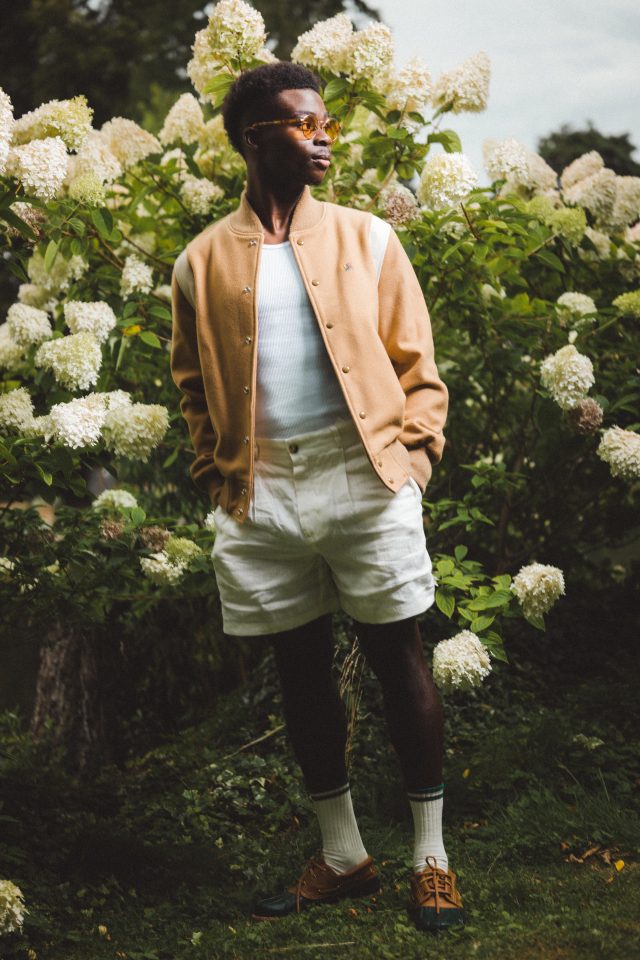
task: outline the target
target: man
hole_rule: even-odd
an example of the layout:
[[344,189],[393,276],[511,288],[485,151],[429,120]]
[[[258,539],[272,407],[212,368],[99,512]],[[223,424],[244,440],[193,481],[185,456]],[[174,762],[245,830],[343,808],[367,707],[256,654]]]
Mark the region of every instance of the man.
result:
[[216,537],[212,558],[221,599],[225,635],[262,636],[272,644],[281,683],[287,732],[317,814],[322,838],[322,857],[310,860],[296,883],[281,893],[257,901],[252,914],[255,919],[275,919],[317,903],[379,891],[379,875],[357,829],[345,764],[346,717],[332,677],[331,613],[341,607],[354,619],[361,650],[381,683],[390,738],[398,754],[415,828],[409,909],[419,928],[437,929],[464,922],[462,903],[442,840],[442,706],[424,658],[416,617],[433,604],[435,587],[422,522],[422,494],[443,451],[448,392],[436,369],[428,311],[413,268],[393,230],[373,214],[314,199],[309,188],[323,182],[340,125],[326,114],[318,78],[304,67],[279,61],[242,74],[229,91],[222,109],[227,136],[246,161],[248,179],[238,209],[193,238],[176,262],[173,279],[173,331],[171,367],[196,454],[190,474],[215,505]]

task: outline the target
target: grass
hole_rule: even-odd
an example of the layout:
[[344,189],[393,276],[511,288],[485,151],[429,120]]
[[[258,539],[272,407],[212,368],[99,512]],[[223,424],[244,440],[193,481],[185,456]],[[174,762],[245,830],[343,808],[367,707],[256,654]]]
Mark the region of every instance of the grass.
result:
[[[11,713],[2,717],[3,841],[0,874],[22,887],[29,910],[22,933],[0,939],[1,960],[219,960],[358,958],[535,960],[640,958],[640,853],[638,708],[631,656],[616,655],[603,664],[582,663],[580,672],[558,658],[551,673],[528,661],[514,643],[512,664],[494,672],[479,692],[446,699],[445,838],[450,864],[457,873],[468,916],[465,928],[435,936],[416,930],[406,915],[411,832],[410,813],[400,785],[397,762],[387,742],[376,683],[367,675],[352,756],[351,780],[361,831],[382,872],[383,891],[374,897],[321,906],[277,922],[255,923],[248,918],[254,896],[274,892],[297,877],[304,860],[319,850],[318,828],[282,729],[275,671],[269,657],[244,687],[227,696],[219,709],[140,756],[131,756],[124,768],[106,767],[84,783],[42,757]],[[579,733],[603,741],[590,749],[572,738]],[[241,748],[261,735],[266,737],[251,749]]]

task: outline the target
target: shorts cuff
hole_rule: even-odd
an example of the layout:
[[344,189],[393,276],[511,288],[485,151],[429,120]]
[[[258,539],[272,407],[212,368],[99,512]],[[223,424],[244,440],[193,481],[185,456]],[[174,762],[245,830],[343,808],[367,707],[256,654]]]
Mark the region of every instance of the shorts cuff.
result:
[[361,623],[378,624],[391,623],[407,619],[425,612],[435,603],[435,586],[422,593],[411,601],[399,602],[380,603],[377,596],[375,605],[365,599],[343,599],[341,603],[342,609],[353,619]]
[[334,600],[328,599],[325,603],[311,609],[307,603],[303,608],[293,611],[289,608],[278,611],[272,614],[266,611],[259,620],[241,617],[235,620],[227,616],[223,610],[223,632],[231,636],[259,636],[291,630],[304,625],[326,614],[338,611],[340,605]]

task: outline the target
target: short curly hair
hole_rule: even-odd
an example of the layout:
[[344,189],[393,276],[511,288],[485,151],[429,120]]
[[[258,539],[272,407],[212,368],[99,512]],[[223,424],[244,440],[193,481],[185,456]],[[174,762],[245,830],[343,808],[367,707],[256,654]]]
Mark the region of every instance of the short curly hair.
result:
[[266,116],[272,107],[276,94],[286,89],[312,89],[319,93],[323,87],[319,77],[306,67],[286,61],[271,62],[242,73],[231,86],[222,104],[222,113],[225,130],[233,147],[244,157],[243,130],[249,125]]

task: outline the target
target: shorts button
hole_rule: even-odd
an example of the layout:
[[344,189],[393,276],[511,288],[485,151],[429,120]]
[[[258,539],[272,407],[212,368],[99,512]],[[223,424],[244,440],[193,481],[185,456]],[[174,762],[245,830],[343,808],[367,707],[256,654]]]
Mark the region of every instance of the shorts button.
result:
[[288,450],[292,453],[297,453],[299,448],[297,444],[293,443],[288,445]]

